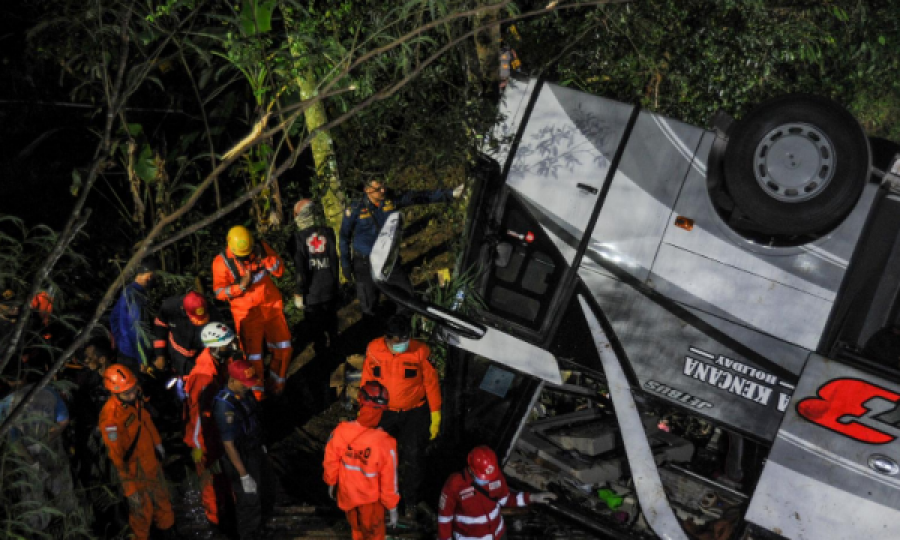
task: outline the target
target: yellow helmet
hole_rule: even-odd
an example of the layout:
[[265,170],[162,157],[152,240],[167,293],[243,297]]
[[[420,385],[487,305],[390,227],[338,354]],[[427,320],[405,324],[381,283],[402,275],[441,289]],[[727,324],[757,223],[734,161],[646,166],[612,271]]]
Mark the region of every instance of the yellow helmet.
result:
[[245,257],[251,253],[254,243],[253,236],[247,228],[243,226],[235,226],[228,231],[227,238],[227,245],[235,256],[240,257]]

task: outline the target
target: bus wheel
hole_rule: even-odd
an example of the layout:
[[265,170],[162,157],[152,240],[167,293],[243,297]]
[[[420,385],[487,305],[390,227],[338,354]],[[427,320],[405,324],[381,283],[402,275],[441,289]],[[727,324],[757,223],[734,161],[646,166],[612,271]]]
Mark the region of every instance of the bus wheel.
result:
[[768,101],[755,108],[730,130],[724,165],[725,185],[735,204],[753,221],[778,234],[799,235],[825,233],[841,222],[855,205],[868,178],[871,160],[868,139],[854,117],[841,106],[827,98],[803,94],[791,94]]

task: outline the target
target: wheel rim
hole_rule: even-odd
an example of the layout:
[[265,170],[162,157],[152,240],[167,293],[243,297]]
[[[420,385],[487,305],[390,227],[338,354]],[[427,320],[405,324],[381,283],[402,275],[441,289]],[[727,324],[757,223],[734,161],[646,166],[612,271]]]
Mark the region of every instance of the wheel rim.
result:
[[791,123],[781,125],[767,133],[758,144],[754,156],[754,175],[762,190],[776,200],[791,203],[802,202],[816,197],[827,187],[834,175],[834,147],[825,134],[814,126],[802,123]]

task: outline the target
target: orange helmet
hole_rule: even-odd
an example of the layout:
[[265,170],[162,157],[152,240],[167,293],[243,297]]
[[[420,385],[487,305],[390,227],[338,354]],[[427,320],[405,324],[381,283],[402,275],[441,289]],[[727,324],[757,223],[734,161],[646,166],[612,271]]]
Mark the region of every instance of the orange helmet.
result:
[[114,364],[107,368],[103,375],[105,388],[115,394],[125,392],[137,385],[137,379],[130,369],[123,365],[119,364]]
[[360,405],[382,410],[387,408],[389,401],[389,394],[387,389],[383,385],[376,381],[369,381],[360,388],[359,395]]
[[479,446],[472,449],[468,455],[467,461],[470,471],[477,479],[490,482],[496,480],[500,475],[500,469],[496,455],[492,449],[486,446]]

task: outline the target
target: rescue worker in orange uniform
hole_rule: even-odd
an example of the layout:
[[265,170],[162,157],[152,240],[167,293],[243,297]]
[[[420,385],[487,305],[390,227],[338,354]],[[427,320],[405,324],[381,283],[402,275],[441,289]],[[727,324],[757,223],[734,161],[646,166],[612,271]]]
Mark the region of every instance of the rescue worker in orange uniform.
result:
[[114,364],[104,371],[104,385],[113,395],[106,403],[100,413],[99,426],[111,460],[116,468],[129,506],[129,523],[136,540],[147,540],[153,523],[161,531],[166,539],[177,538],[174,528],[174,517],[160,460],[165,454],[159,434],[148,412],[144,410],[140,396],[140,391],[135,374],[126,365]]
[[43,327],[46,328],[50,323],[53,310],[53,298],[52,291],[42,290],[31,300],[31,307],[39,318]]
[[323,479],[329,487],[329,496],[337,501],[338,507],[345,511],[352,530],[352,540],[381,540],[385,538],[385,509],[389,510],[391,527],[396,527],[398,520],[398,505],[400,498],[398,490],[396,440],[377,426],[389,401],[389,393],[378,381],[370,381],[361,387],[359,393],[360,410],[356,421],[340,423],[332,433],[326,446],[323,464],[324,472]]
[[488,446],[480,446],[473,449],[467,457],[467,467],[463,471],[452,474],[445,483],[439,500],[438,517],[438,540],[478,540],[491,539],[504,540],[506,536],[506,528],[500,511],[500,507],[524,507],[532,503],[546,504],[558,497],[550,492],[531,493],[510,492],[495,453]]
[[227,367],[233,357],[239,353],[234,346],[235,334],[229,327],[221,323],[214,322],[206,325],[201,332],[201,339],[206,348],[197,357],[196,363],[184,381],[184,392],[186,396],[187,423],[185,429],[184,441],[190,449],[200,482],[202,504],[209,522],[219,526],[225,531],[230,531],[235,525],[233,521],[233,495],[230,481],[217,462],[224,454],[221,436],[212,413],[215,396],[227,385],[228,379]]
[[[227,248],[214,259],[212,269],[214,290],[217,298],[230,302],[232,313],[243,350],[259,375],[265,373],[262,356],[264,338],[272,355],[267,390],[277,396],[283,391],[287,369],[292,357],[291,334],[283,312],[283,298],[270,276],[279,277],[283,275],[284,269],[282,260],[265,242],[255,243],[252,234],[243,226],[235,226],[229,230],[227,237]],[[256,396],[262,399],[262,387],[252,389]]]
[[386,387],[390,396],[390,402],[378,425],[397,440],[400,457],[400,490],[404,501],[406,518],[412,519],[416,518],[415,508],[418,501],[418,491],[423,479],[425,450],[428,440],[436,437],[440,429],[442,401],[437,373],[429,360],[430,350],[426,344],[414,339],[410,339],[411,327],[409,319],[401,315],[395,315],[389,321],[386,335],[371,342],[367,348],[360,384],[364,385],[370,381],[378,381]]

